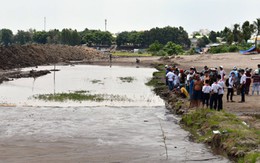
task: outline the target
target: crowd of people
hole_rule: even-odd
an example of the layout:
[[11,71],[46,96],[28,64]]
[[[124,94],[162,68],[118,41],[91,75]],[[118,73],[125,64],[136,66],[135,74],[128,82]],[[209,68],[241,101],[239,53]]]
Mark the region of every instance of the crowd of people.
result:
[[235,67],[227,74],[222,66],[213,68],[209,68],[206,65],[200,72],[194,67],[192,67],[188,70],[179,69],[178,67],[165,65],[166,73],[166,84],[168,87],[169,91],[180,94],[183,97],[190,99],[190,107],[200,107],[200,106],[209,108],[214,109],[219,111],[223,109],[223,98],[226,88],[227,90],[226,98],[227,102],[235,102],[233,99],[234,92],[235,90],[237,95],[241,95],[241,100],[238,102],[242,103],[245,102],[245,95],[249,95],[250,91],[251,83],[253,83],[251,95],[254,95],[255,91],[259,96],[260,86],[260,64],[257,64],[258,69],[254,70],[248,68],[242,69]]

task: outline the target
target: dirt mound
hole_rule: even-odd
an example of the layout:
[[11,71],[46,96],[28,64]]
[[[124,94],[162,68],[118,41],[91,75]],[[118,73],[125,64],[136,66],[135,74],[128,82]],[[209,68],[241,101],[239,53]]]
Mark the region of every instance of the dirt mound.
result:
[[6,47],[1,46],[0,49],[0,69],[8,69],[26,67],[34,66],[52,63],[63,62],[74,60],[95,60],[104,58],[103,54],[93,49],[85,47],[79,46],[56,45],[38,45],[32,44],[34,45],[24,45],[22,46],[18,45],[14,45]]

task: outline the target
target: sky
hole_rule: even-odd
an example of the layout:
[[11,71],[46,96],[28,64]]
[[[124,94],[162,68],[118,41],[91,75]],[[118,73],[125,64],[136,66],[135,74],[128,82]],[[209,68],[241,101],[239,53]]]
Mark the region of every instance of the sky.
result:
[[131,31],[135,30],[139,31],[148,30],[155,27],[159,27],[172,26],[177,27],[181,26],[190,34],[201,29],[207,29],[217,31],[223,30],[225,26],[232,27],[235,23],[242,24],[246,20],[253,22],[256,18],[260,18],[260,0],[0,0],[1,5],[0,14],[0,29],[5,28],[11,29],[15,33],[19,30],[29,30],[30,28],[38,30],[44,30],[44,17],[46,17],[46,30],[67,28],[76,29],[81,32],[84,28],[105,30],[105,19],[107,19],[107,30],[113,33],[125,31]]

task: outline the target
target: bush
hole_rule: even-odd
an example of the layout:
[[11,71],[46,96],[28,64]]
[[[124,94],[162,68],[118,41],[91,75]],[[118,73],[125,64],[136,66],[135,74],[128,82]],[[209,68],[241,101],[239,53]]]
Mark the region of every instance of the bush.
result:
[[231,45],[230,47],[229,45],[228,51],[231,52],[237,52],[241,49],[238,48],[240,47],[236,45]]
[[190,55],[194,55],[196,52],[195,48],[192,48],[188,50],[185,54]]
[[212,47],[210,48],[209,52],[214,54],[219,53],[224,53],[229,52],[229,49],[227,45],[220,45],[222,46]]
[[161,56],[168,56],[167,52],[163,51],[165,50],[160,50],[160,51],[156,53],[156,55]]

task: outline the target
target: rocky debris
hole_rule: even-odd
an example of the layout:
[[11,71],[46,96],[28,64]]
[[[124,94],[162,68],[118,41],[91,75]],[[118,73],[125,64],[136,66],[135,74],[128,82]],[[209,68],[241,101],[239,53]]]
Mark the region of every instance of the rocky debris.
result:
[[15,75],[10,75],[9,78],[15,78],[13,79],[20,78],[28,78],[32,77],[34,78],[38,77],[51,73],[49,70],[41,70],[39,71],[33,70],[25,72],[14,74]]

